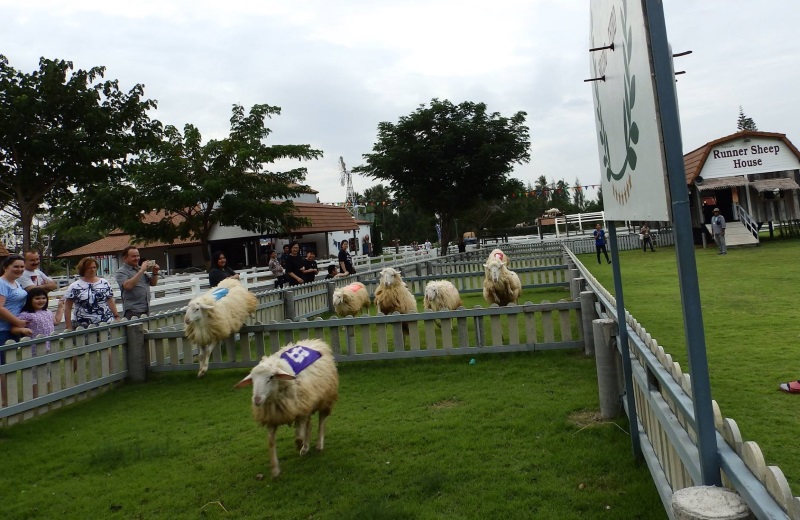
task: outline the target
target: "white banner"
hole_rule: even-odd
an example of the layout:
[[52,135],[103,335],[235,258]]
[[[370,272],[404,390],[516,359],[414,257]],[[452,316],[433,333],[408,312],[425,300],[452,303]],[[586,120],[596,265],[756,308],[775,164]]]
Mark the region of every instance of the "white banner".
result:
[[668,184],[666,171],[649,48],[641,0],[591,0],[591,49],[614,44],[612,48],[591,52],[591,74],[598,142],[604,209],[608,217],[619,220],[647,220],[670,221]]

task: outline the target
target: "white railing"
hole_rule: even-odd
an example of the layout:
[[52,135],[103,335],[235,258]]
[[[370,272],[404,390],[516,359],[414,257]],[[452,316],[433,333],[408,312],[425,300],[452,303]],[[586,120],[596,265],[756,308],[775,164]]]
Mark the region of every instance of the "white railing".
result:
[[740,221],[757,240],[759,239],[758,227],[756,223],[752,219],[752,218],[743,207],[736,203],[736,210]]

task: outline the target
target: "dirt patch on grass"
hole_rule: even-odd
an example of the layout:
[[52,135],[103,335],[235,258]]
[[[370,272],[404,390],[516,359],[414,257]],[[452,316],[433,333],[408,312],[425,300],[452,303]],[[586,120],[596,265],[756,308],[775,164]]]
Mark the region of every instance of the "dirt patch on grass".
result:
[[601,417],[599,410],[582,410],[571,413],[568,417],[568,420],[574,425],[579,428],[583,428],[589,426],[605,422]]
[[460,400],[456,398],[449,398],[433,403],[430,407],[431,409],[436,410],[440,410],[452,408],[461,404]]

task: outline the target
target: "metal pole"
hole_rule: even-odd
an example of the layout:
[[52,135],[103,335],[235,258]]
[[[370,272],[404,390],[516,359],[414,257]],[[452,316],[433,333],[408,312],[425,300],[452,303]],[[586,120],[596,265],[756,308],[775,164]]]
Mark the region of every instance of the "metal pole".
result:
[[666,31],[662,0],[645,0],[647,30],[650,36],[658,102],[670,191],[679,279],[681,291],[685,334],[688,354],[702,483],[709,486],[721,486],[720,460],[717,448],[700,297],[694,249],[688,191],[686,183],[681,141],[680,124],[677,108],[674,74]]
[[616,225],[615,221],[609,221],[609,242],[612,258],[612,268],[614,279],[618,328],[619,348],[622,359],[623,371],[625,383],[625,393],[631,436],[632,451],[635,459],[642,459],[642,454],[640,440],[638,432],[638,419],[636,410],[635,397],[633,390],[632,369],[625,311],[617,241]]

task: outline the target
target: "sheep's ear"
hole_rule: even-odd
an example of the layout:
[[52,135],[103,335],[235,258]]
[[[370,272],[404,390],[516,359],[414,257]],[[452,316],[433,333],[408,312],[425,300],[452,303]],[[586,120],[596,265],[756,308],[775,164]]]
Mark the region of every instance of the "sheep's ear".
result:
[[199,308],[207,310],[213,308],[213,306],[214,305],[202,302],[201,302],[198,303]]
[[276,373],[274,377],[278,379],[285,380],[295,380],[296,376],[280,371]]
[[250,375],[248,375],[234,386],[234,388],[241,388],[247,386],[252,385],[252,379]]

